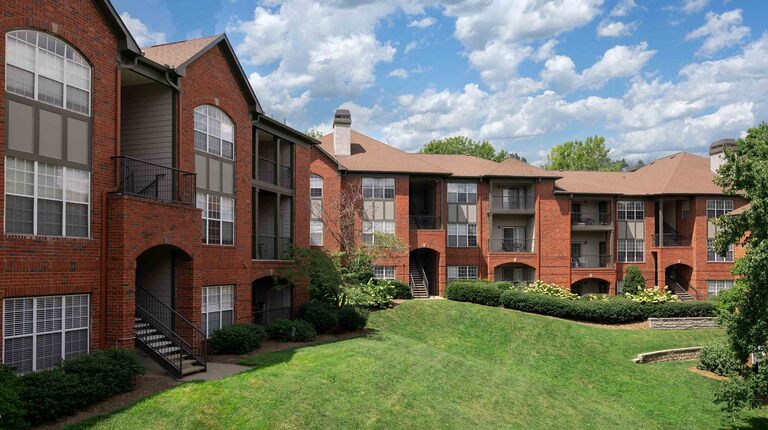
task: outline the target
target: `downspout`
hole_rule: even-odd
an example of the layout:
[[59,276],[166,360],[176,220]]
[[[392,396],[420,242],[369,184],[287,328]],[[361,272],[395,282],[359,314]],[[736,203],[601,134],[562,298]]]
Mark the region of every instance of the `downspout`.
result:
[[536,188],[536,208],[535,212],[536,228],[536,237],[537,235],[536,243],[534,244],[536,251],[537,258],[536,277],[541,278],[541,211],[541,207],[540,190],[542,179],[538,177],[538,185]]

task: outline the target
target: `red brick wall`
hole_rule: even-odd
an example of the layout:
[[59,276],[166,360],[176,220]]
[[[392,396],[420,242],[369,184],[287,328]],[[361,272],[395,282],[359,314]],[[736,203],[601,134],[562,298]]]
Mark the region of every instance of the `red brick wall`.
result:
[[[97,321],[102,314],[101,263],[100,255],[103,221],[105,215],[106,193],[115,187],[113,163],[111,159],[116,153],[117,71],[117,40],[102,14],[91,0],[72,0],[67,2],[7,0],[2,2],[0,18],[0,82],[5,82],[5,35],[8,30],[27,28],[52,33],[78,50],[92,66],[92,129],[91,239],[82,239],[27,237],[6,235],[0,236],[0,301],[7,297],[56,294],[91,293],[91,346],[99,347],[103,329]],[[6,111],[5,85],[0,85],[0,207],[4,207]],[[4,230],[3,211],[0,211],[0,229]]]
[[537,241],[536,245],[539,252],[540,263],[536,273],[538,279],[546,282],[555,283],[569,288],[571,284],[570,277],[570,211],[571,201],[567,197],[554,197],[554,182],[542,182],[537,185]]

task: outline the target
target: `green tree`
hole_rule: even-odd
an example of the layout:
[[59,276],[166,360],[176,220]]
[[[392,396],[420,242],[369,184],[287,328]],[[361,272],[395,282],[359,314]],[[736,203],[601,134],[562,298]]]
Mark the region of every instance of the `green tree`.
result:
[[612,160],[609,156],[609,150],[605,146],[605,139],[601,136],[595,136],[593,137],[587,137],[585,141],[569,141],[551,148],[545,168],[549,170],[574,170],[597,171],[619,171],[627,166],[626,160]]
[[320,131],[316,129],[310,129],[306,131],[305,130],[304,134],[310,137],[318,140],[323,137],[324,134]]
[[[738,140],[734,149],[726,149],[724,163],[719,170],[716,182],[728,195],[742,195],[750,200],[751,206],[739,215],[723,216],[715,220],[718,230],[715,243],[715,251],[723,254],[731,244],[740,243],[747,249],[745,255],[737,260],[733,268],[739,293],[730,298],[732,313],[728,318],[720,318],[725,322],[730,344],[740,360],[746,360],[749,354],[760,350],[768,344],[768,125],[762,123],[757,127],[749,129],[745,138]],[[746,372],[742,378],[733,378],[725,388],[717,393],[716,398],[728,413],[746,407],[757,407],[762,404],[760,397],[768,392],[768,361],[764,360],[760,373]]]
[[631,265],[626,270],[623,282],[623,294],[636,294],[640,292],[646,288],[646,281],[639,268],[635,265]]
[[429,154],[440,154],[469,155],[498,162],[504,161],[508,158],[512,158],[520,161],[527,162],[526,158],[516,153],[509,153],[503,149],[497,151],[487,140],[477,141],[465,136],[454,136],[430,141],[419,150],[420,153]]

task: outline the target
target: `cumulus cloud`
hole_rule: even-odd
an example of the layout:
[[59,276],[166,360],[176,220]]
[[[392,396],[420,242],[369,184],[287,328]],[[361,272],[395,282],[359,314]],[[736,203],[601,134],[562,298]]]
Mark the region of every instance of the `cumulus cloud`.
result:
[[394,77],[397,78],[404,79],[408,78],[409,74],[410,73],[406,70],[402,68],[397,68],[393,70],[386,76],[390,77]]
[[140,20],[131,16],[128,12],[124,12],[119,15],[140,47],[144,47],[166,43],[166,35],[162,32],[153,32]]
[[429,16],[421,19],[411,21],[408,25],[408,27],[422,28],[426,28],[431,26],[435,24],[436,22],[435,18]]
[[631,22],[627,23],[619,21],[603,20],[597,25],[597,35],[601,37],[622,37],[631,35],[633,31],[635,31],[638,25],[638,22]]
[[413,41],[407,44],[404,50],[404,53],[407,54],[418,47],[418,46],[417,42]]
[[708,4],[709,0],[684,0],[681,9],[685,14],[692,14],[700,11],[704,9]]
[[635,0],[620,0],[609,13],[610,16],[618,17],[625,16],[631,12],[636,6]]
[[720,15],[710,12],[706,15],[706,23],[702,26],[690,32],[686,36],[686,40],[704,39],[702,45],[695,54],[705,57],[710,57],[722,49],[741,43],[744,39],[748,37],[750,32],[749,28],[741,25],[742,21],[742,9],[736,9],[731,11],[725,12]]

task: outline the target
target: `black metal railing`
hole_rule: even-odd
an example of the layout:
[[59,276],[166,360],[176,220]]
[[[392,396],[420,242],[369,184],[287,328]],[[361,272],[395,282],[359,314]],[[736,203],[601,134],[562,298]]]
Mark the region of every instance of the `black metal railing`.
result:
[[277,165],[276,161],[272,160],[262,157],[258,157],[258,178],[260,181],[272,184],[277,184]]
[[286,188],[293,188],[293,169],[289,166],[282,165],[279,166],[280,176],[280,186]]
[[655,246],[667,246],[671,247],[678,246],[682,246],[684,247],[691,246],[691,235],[687,235],[678,233],[664,233],[662,234],[654,234],[653,239]]
[[288,237],[269,236],[262,235],[254,237],[254,258],[261,260],[290,260],[292,257],[292,238]]
[[505,195],[492,195],[493,209],[502,210],[533,210],[535,207],[535,197],[520,197]]
[[183,363],[185,354],[191,356],[205,367],[207,362],[206,336],[200,329],[188,320],[140,286],[136,285],[136,316],[142,319],[163,335],[181,350],[178,354],[157,354],[178,370],[179,374],[183,373]]
[[196,174],[178,169],[167,167],[128,156],[115,157],[120,177],[119,194],[137,196],[162,201],[180,203],[190,205],[195,205],[196,179]]
[[611,214],[607,212],[596,213],[584,212],[571,212],[571,224],[575,226],[610,226],[612,222]]
[[598,255],[579,255],[571,257],[571,268],[599,268],[612,267],[613,263],[612,255],[608,254],[602,254]]
[[534,246],[533,248],[534,243],[533,239],[489,239],[489,246],[491,252],[519,252],[528,253],[533,252]]
[[438,220],[437,216],[431,215],[409,215],[409,223],[411,229],[438,229]]

